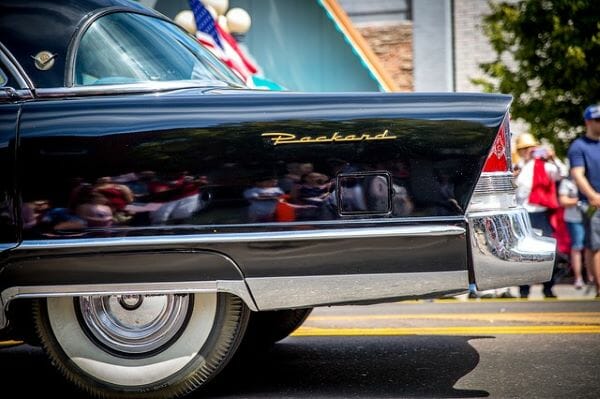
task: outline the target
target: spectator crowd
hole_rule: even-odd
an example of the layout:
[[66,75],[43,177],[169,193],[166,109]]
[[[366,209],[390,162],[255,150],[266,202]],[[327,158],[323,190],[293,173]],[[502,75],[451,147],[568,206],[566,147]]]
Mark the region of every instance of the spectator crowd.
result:
[[[522,133],[516,139],[515,146],[516,152],[513,166],[515,177],[517,203],[525,208],[529,215],[532,227],[545,236],[555,237],[558,243],[557,260],[567,259],[575,288],[580,289],[587,283],[595,287],[596,297],[600,297],[600,213],[597,209],[600,205],[600,105],[591,105],[584,110],[585,134],[571,142],[568,151],[568,166],[557,157],[551,145],[541,143],[530,133]],[[543,290],[544,296],[550,298],[556,297],[552,289],[560,271],[556,265],[552,279],[544,283]],[[526,299],[530,293],[530,286],[519,286],[519,296]]]

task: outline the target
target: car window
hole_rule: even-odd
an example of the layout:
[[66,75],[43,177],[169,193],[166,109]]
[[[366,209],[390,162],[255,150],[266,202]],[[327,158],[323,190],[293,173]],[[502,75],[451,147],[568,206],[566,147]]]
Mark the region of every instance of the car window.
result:
[[242,81],[194,39],[175,25],[161,19],[132,13],[112,13],[98,19],[84,33],[77,51],[74,72],[74,85],[79,86],[137,83],[144,82],[190,80],[217,80],[236,85],[243,85]]
[[3,62],[0,59],[0,88],[6,87],[10,87],[16,89],[20,89],[22,85],[18,85],[16,78],[10,73],[10,69],[5,65],[1,63]]
[[7,84],[8,80],[7,76],[6,75],[2,69],[0,67],[0,87],[4,87]]

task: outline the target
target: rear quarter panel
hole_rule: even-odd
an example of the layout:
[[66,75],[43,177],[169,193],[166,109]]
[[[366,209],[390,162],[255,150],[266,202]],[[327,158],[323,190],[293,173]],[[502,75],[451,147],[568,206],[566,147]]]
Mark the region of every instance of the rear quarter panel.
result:
[[[223,234],[268,233],[401,226],[451,225],[466,228],[465,210],[493,140],[508,108],[508,96],[458,95],[365,94],[217,93],[200,95],[184,91],[176,94],[51,100],[25,104],[21,124],[19,158],[19,179],[24,203],[45,203],[48,209],[41,210],[36,225],[24,230],[25,242],[43,243],[33,252],[43,256],[45,243],[67,240],[74,243],[52,253],[77,253],[77,240],[98,240],[100,249],[108,240],[126,237],[189,236],[200,237],[197,242],[174,246],[178,248],[215,251],[231,256],[247,278],[278,275],[328,275],[366,273],[400,273],[466,270],[467,254],[466,234],[443,236],[423,236],[284,241],[267,239],[261,242],[202,242],[202,238]],[[276,178],[279,187],[290,163],[309,164],[328,179],[330,206],[317,206],[317,211],[298,212],[293,220],[280,221],[275,217],[259,220],[250,216],[250,204],[243,194],[267,176]],[[57,227],[48,210],[60,221],[83,218],[77,211],[77,187],[82,183],[94,185],[98,177],[115,176],[137,194],[127,213],[104,226]],[[413,205],[401,212],[393,207],[384,212],[356,212],[342,215],[336,207],[335,190],[340,173],[374,173],[390,178],[389,201],[398,190]],[[183,193],[148,193],[148,181],[127,180],[144,172],[153,175],[155,184],[174,188],[184,175],[196,185],[200,205],[190,213],[164,219],[154,217],[157,209],[173,199],[181,198]],[[386,136],[394,139],[319,142],[318,137],[331,138],[335,136],[345,138]],[[273,143],[272,132],[293,135],[300,142],[292,144]],[[31,246],[13,256],[31,256]],[[196,189],[190,185],[188,195]]]

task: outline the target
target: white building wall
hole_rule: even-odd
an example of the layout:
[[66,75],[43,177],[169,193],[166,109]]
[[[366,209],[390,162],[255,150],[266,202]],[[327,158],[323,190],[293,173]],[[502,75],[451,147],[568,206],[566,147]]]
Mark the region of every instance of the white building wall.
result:
[[[483,17],[491,12],[487,0],[454,0],[454,50],[455,58],[454,62],[455,92],[481,92],[481,87],[471,83],[471,79],[485,77],[478,64],[493,61],[496,56],[482,28]],[[511,130],[514,136],[518,136],[520,133],[528,131],[528,125],[519,120],[512,119],[511,124]],[[511,66],[512,59],[507,56],[501,60]],[[507,0],[511,2],[516,0]]]
[[453,57],[451,0],[419,0],[413,2],[413,46],[414,68],[414,91],[425,91],[450,92],[454,90]]
[[471,92],[482,91],[479,87],[472,84],[470,79],[483,77],[483,74],[479,68],[479,63],[489,62],[494,60],[495,54],[487,38],[484,34],[482,28],[482,19],[484,15],[489,14],[490,9],[486,0],[454,0],[455,68],[455,89],[459,92]]

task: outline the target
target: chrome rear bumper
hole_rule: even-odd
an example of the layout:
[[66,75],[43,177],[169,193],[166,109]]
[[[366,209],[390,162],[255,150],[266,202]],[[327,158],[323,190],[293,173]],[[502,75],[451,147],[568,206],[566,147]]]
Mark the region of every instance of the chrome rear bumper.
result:
[[516,285],[538,283],[550,280],[555,260],[556,241],[552,238],[538,236],[533,233],[527,212],[524,208],[513,208],[509,210],[486,211],[470,213],[468,217],[470,232],[470,240],[474,278],[478,289],[483,290]]

